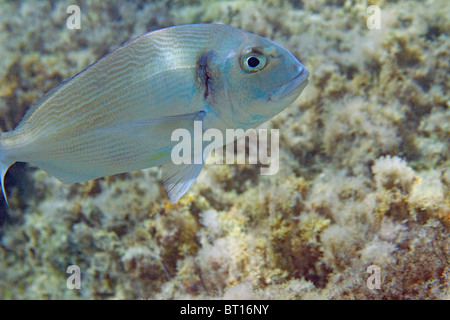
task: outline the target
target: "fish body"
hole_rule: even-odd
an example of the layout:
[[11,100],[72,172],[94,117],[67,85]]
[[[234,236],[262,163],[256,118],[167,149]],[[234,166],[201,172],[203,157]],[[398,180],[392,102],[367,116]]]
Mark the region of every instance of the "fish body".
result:
[[175,129],[182,128],[192,131],[195,119],[202,121],[203,129],[216,128],[220,130],[255,127],[277,114],[294,101],[307,83],[308,71],[289,51],[267,39],[227,25],[207,24],[177,26],[150,32],[125,44],[48,93],[34,106],[30,109],[15,130],[0,134],[0,166],[2,177],[2,189],[5,196],[4,176],[11,165],[16,162],[27,162],[44,170],[61,181],[68,184],[159,165],[163,166],[163,179],[171,201],[174,202],[186,192],[202,168],[202,164],[176,165],[172,163],[170,156],[175,142],[171,141],[171,134]]

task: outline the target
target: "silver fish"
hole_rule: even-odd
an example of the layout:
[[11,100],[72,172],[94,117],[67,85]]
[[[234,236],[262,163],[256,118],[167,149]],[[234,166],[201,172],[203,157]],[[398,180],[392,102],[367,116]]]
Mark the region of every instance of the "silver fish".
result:
[[16,162],[27,162],[44,170],[66,184],[85,181],[101,177],[155,166],[162,165],[164,183],[172,204],[188,190],[204,164],[174,165],[170,157],[174,143],[171,139],[171,133],[177,128],[185,128],[191,132],[195,120],[201,120],[204,129],[215,128],[219,130],[256,127],[280,112],[295,100],[306,85],[309,72],[290,52],[270,40],[227,25],[209,24],[192,24],[172,27],[151,32],[128,42],[48,93],[34,106],[30,109],[15,130],[0,134],[0,166],[2,177],[2,190],[5,197],[4,177],[9,167]]

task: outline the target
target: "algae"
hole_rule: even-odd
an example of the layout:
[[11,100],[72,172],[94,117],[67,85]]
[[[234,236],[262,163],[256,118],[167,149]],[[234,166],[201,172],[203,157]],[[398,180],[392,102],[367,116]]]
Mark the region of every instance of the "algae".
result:
[[[39,170],[18,164],[12,167],[6,178],[10,207],[2,206],[0,213],[0,299],[129,299],[142,298],[157,299],[204,298],[251,299],[449,299],[450,166],[449,53],[450,8],[445,1],[262,1],[88,1],[81,4],[82,25],[80,30],[68,30],[65,26],[69,1],[31,1],[0,2],[0,128],[4,131],[12,130],[26,112],[44,93],[128,40],[146,32],[175,24],[207,22],[226,23],[268,37],[289,48],[311,70],[310,84],[296,102],[263,126],[280,130],[280,170],[275,176],[261,176],[256,165],[207,165],[189,192],[175,205],[170,204],[163,188],[159,170],[154,168],[66,186]],[[82,290],[69,290],[66,285],[67,266],[77,264],[82,271]],[[366,27],[367,7],[376,3],[381,9],[381,30],[371,30]],[[370,264],[380,267],[381,289],[369,289],[366,284]]]

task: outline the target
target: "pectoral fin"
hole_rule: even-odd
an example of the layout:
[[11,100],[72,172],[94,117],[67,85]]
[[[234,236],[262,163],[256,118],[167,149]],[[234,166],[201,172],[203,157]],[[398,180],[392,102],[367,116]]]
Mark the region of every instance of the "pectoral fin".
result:
[[201,111],[193,113],[161,117],[159,118],[139,120],[130,122],[121,123],[108,127],[95,130],[97,134],[108,135],[129,135],[133,138],[137,138],[156,139],[162,134],[170,133],[177,128],[184,128],[189,129],[195,120],[202,120],[205,115],[205,111]]

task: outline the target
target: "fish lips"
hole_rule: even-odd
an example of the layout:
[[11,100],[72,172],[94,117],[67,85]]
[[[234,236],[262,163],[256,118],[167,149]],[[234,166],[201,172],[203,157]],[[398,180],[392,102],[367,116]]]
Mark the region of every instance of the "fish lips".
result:
[[294,95],[298,96],[306,86],[308,83],[309,72],[306,68],[302,68],[298,75],[284,83],[275,89],[269,97],[268,101],[279,101],[290,97]]

